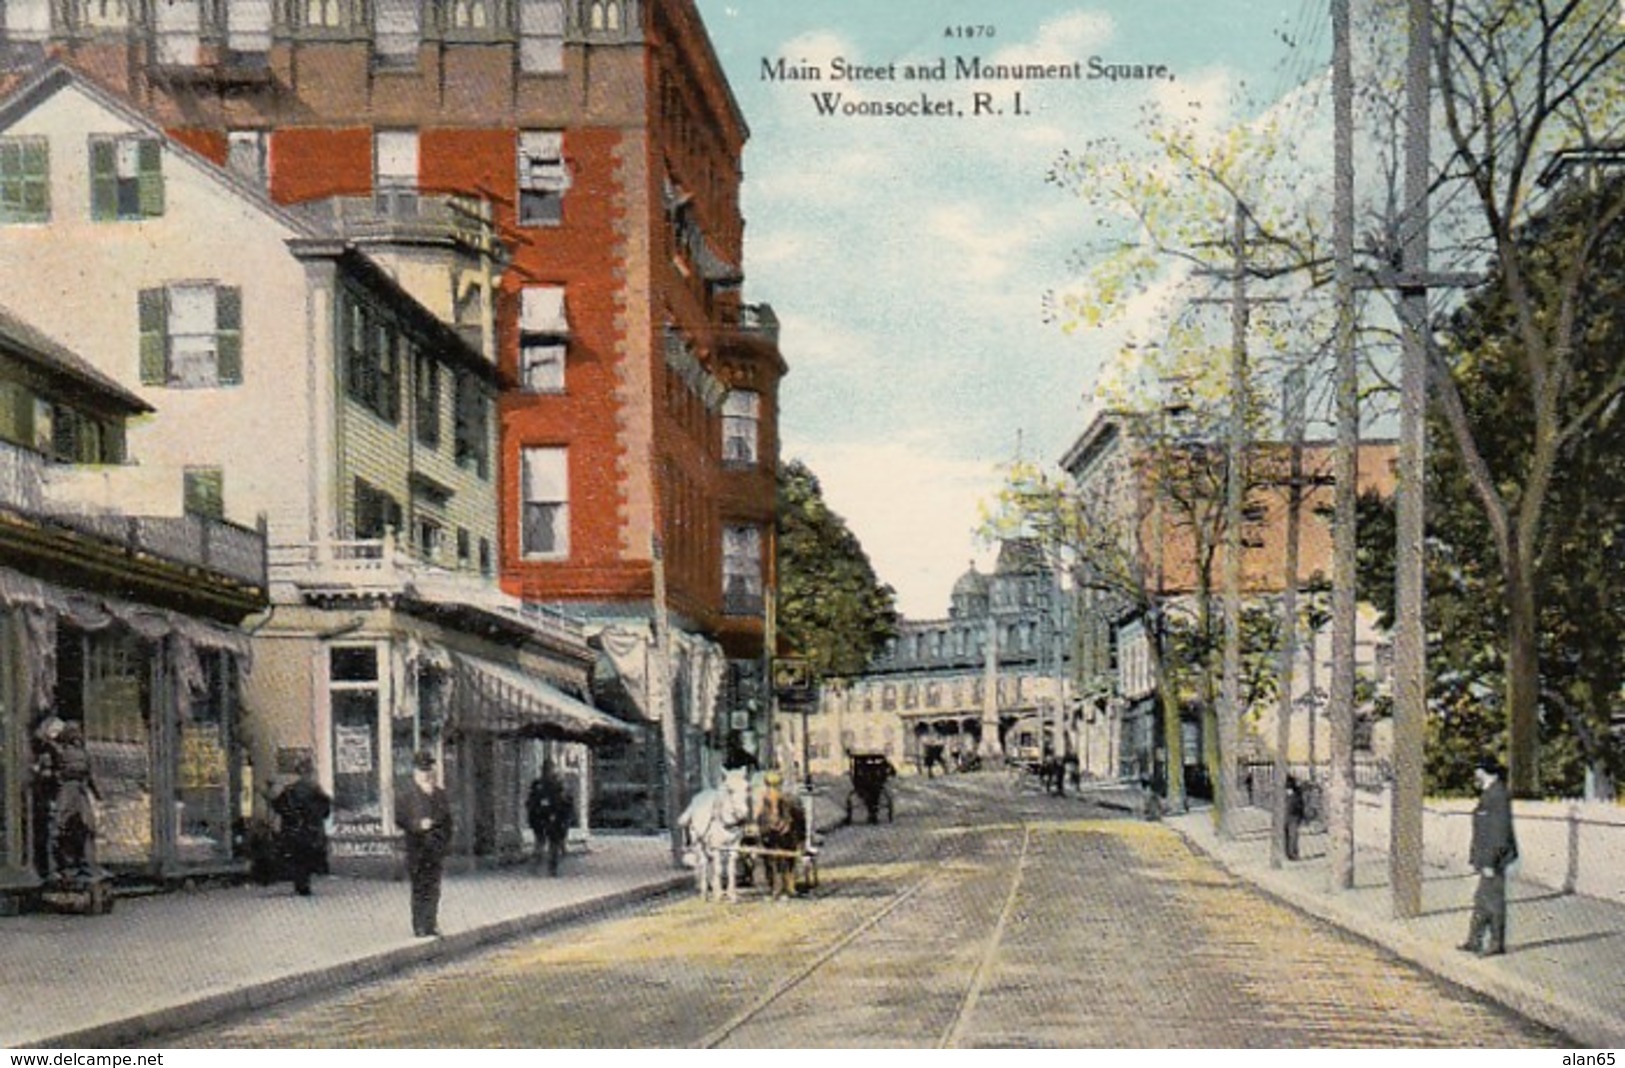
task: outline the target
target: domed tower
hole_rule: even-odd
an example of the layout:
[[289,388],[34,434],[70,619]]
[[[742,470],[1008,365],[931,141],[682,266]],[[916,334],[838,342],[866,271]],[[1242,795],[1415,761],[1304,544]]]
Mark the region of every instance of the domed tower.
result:
[[960,620],[984,617],[989,613],[989,579],[979,572],[972,561],[967,571],[955,583],[951,595],[950,618]]

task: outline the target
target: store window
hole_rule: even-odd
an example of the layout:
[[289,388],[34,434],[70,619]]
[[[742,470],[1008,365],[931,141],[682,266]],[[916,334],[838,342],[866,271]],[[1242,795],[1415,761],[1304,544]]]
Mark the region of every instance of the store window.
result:
[[179,756],[174,811],[177,859],[182,863],[202,863],[231,857],[231,824],[234,817],[229,755],[232,746],[230,710],[235,700],[236,679],[233,660],[220,650],[198,650],[204,685],[201,693],[193,695],[179,724]]
[[332,646],[329,651],[329,686],[332,729],[333,775],[333,801],[336,820],[349,823],[378,823],[377,831],[382,831],[379,768],[380,657],[377,645]]

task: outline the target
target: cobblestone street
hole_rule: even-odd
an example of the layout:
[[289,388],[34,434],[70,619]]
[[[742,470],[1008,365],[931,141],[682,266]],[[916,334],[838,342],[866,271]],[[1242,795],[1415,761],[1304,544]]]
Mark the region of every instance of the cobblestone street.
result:
[[852,828],[832,838],[821,888],[808,898],[773,904],[752,891],[738,904],[717,905],[686,898],[281,1009],[175,1040],[183,1046],[1023,1046],[1554,1046],[1563,1037],[1486,1004],[1363,942],[1296,913],[1223,873],[1163,826],[1106,818],[1077,819],[1077,803],[996,793],[972,797],[968,779],[929,787],[889,826]]

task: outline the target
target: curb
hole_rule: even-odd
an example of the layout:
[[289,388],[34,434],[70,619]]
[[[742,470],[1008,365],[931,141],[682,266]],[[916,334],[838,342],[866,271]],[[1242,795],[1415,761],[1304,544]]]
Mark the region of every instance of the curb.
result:
[[466,930],[431,941],[421,941],[303,973],[279,977],[89,1027],[17,1044],[16,1049],[38,1049],[51,1047],[104,1048],[160,1045],[153,1041],[167,1034],[199,1028],[221,1019],[262,1010],[293,999],[385,976],[409,968],[451,959],[492,944],[586,919],[592,916],[667,895],[693,886],[692,874],[676,873],[662,880],[595,898]]
[[1487,966],[1468,958],[1445,955],[1456,952],[1377,923],[1364,922],[1324,898],[1241,870],[1176,825],[1172,828],[1190,848],[1211,860],[1231,876],[1291,908],[1329,924],[1378,947],[1444,981],[1491,1000],[1503,1008],[1556,1031],[1568,1043],[1591,1048],[1617,1048],[1625,1043],[1625,1021],[1600,1014],[1595,1008],[1578,1005],[1522,982],[1487,972]]

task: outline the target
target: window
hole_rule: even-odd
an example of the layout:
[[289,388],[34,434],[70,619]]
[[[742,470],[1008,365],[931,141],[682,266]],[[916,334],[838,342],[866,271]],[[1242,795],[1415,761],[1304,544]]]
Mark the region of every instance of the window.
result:
[[483,30],[491,28],[494,21],[491,13],[489,0],[449,0],[450,18],[450,27],[455,30]]
[[157,57],[159,64],[166,66],[196,66],[201,60],[201,27],[202,14],[200,0],[166,0],[153,5]]
[[378,489],[362,479],[356,478],[354,485],[354,536],[360,540],[381,539],[401,530],[403,514],[400,504],[390,495]]
[[762,569],[762,528],[752,525],[730,525],[723,528],[723,602],[724,612],[731,615],[752,615],[760,613],[763,607]]
[[271,0],[226,0],[227,46],[238,59],[249,56],[263,59],[270,49],[272,26],[272,13]]
[[228,146],[227,167],[230,172],[262,190],[269,189],[269,133],[263,130],[233,130],[228,132]]
[[563,71],[564,7],[563,0],[519,0],[520,44],[520,66],[523,73],[558,73]]
[[441,383],[439,366],[429,353],[417,349],[413,356],[414,401],[414,419],[418,441],[432,449],[437,448],[441,440],[440,423]]
[[304,23],[307,28],[341,28],[345,25],[344,10],[342,0],[306,0],[303,6],[304,14]]
[[44,41],[50,36],[52,25],[50,0],[3,0],[5,38],[9,41]]
[[162,288],[142,290],[139,295],[140,373],[143,384],[188,388],[202,388],[242,383],[241,290],[207,283],[182,283]]
[[621,29],[622,21],[621,5],[618,0],[594,0],[590,7],[589,22],[590,29],[595,32],[613,32]]
[[80,26],[89,29],[110,29],[123,30],[129,27],[129,9],[124,0],[82,0],[77,6],[77,16]]
[[523,507],[521,537],[521,553],[528,558],[562,558],[568,556],[568,449],[561,447],[530,447],[522,450]]
[[734,390],[726,395],[723,405],[723,460],[730,464],[755,465],[759,458],[759,425],[760,395],[752,391]]
[[470,374],[458,374],[455,380],[454,413],[454,451],[456,463],[460,466],[474,466],[482,479],[489,476],[489,400],[479,381]]
[[58,463],[75,464],[110,464],[123,462],[123,426],[117,423],[104,423],[77,409],[58,403],[35,402],[24,394],[29,403],[29,431],[35,436],[28,443],[42,447],[50,458]]
[[444,541],[444,530],[442,524],[436,519],[421,515],[416,521],[414,527],[414,544],[423,559],[433,561],[439,557]]
[[224,520],[223,493],[223,470],[219,467],[186,467],[183,473],[183,507],[186,514]]
[[466,528],[458,527],[456,533],[457,562],[460,569],[470,567],[472,557],[470,532]]
[[161,216],[164,210],[164,189],[161,163],[162,147],[159,139],[133,136],[114,137],[94,136],[89,141],[91,165],[91,213],[94,220],[133,220]]
[[370,308],[354,300],[346,301],[347,321],[345,333],[345,378],[347,395],[392,425],[399,419],[399,358],[397,337],[392,326]]
[[0,223],[29,223],[46,222],[50,220],[48,142],[45,137],[0,137]]
[[562,220],[562,199],[569,183],[562,150],[563,133],[557,131],[522,131],[519,135],[517,168],[518,182],[519,224],[528,226],[557,225]]
[[565,288],[557,286],[534,286],[523,289],[520,323],[520,375],[523,388],[530,392],[562,392],[565,388],[565,364],[568,328],[564,300]]
[[422,14],[419,0],[376,0],[373,6],[374,18],[374,44],[376,58],[381,66],[415,66],[418,60],[422,31]]
[[493,560],[490,539],[482,537],[479,541],[479,568],[482,575],[491,575],[493,568]]
[[381,820],[378,757],[380,703],[380,676],[377,646],[332,646],[330,653],[329,686],[333,732],[333,804],[335,820],[342,822]]
[[403,214],[415,215],[419,170],[419,145],[416,131],[376,131],[374,140],[375,198],[379,211],[388,215]]

